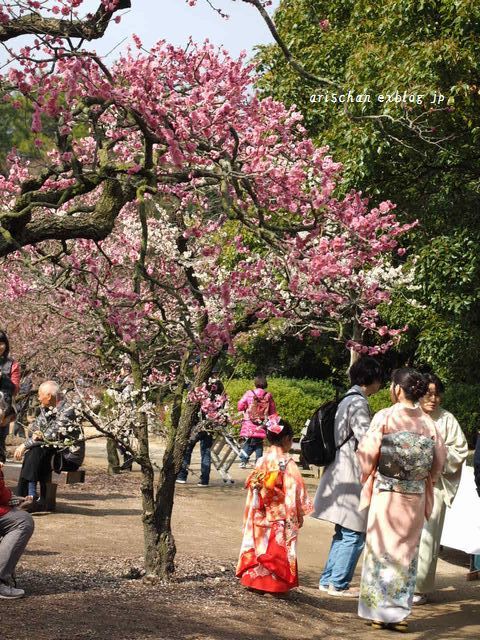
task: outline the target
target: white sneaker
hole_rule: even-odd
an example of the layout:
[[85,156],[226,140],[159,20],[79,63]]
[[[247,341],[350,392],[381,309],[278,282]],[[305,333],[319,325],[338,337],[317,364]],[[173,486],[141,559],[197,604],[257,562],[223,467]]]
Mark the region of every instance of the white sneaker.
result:
[[423,593],[418,593],[413,595],[413,605],[423,605],[427,603],[427,594]]
[[22,589],[15,588],[3,582],[0,582],[0,598],[9,599],[15,599],[23,597],[25,595],[25,591]]
[[324,586],[326,585],[319,584],[319,590],[324,592],[328,592],[329,588],[329,586]]
[[198,485],[196,486],[201,487],[207,487],[210,485],[203,483],[200,482],[196,484]]
[[243,469],[247,468],[247,463],[243,461],[241,462],[240,463],[239,467]]
[[359,598],[359,589],[350,588],[342,590],[337,589],[332,585],[330,585],[327,592],[329,595],[334,596],[349,598]]
[[186,484],[186,480],[180,479],[176,479],[175,483],[176,482],[178,484]]

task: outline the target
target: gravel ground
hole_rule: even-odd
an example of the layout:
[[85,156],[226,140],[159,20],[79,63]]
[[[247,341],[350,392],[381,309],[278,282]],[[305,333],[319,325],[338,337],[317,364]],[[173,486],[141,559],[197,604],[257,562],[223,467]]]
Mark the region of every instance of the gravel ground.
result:
[[[18,569],[19,586],[26,588],[28,598],[14,601],[1,600],[0,640],[231,640],[302,640],[362,638],[384,640],[385,632],[373,632],[356,614],[356,602],[322,596],[316,587],[319,572],[328,551],[331,533],[327,525],[308,519],[300,539],[300,588],[284,600],[250,593],[240,586],[233,575],[240,540],[244,493],[239,483],[229,488],[214,476],[212,486],[208,490],[196,488],[197,477],[193,476],[190,484],[180,486],[175,499],[174,528],[178,550],[176,574],[170,583],[152,582],[143,578],[141,512],[139,506],[140,477],[138,472],[112,477],[100,469],[88,468],[86,484],[58,487],[58,513],[35,515],[36,531]],[[480,638],[480,583],[465,583],[465,557],[449,552],[439,564],[439,588],[432,604],[416,609],[411,621],[412,632],[406,636],[414,640]]]

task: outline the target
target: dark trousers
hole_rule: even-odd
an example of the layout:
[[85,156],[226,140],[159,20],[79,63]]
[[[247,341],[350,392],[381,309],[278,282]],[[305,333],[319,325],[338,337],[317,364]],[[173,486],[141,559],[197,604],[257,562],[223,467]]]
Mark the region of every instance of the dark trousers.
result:
[[0,462],[5,462],[6,460],[6,452],[5,441],[9,431],[9,426],[7,425],[8,426],[0,427]]
[[24,456],[22,467],[20,474],[17,491],[18,495],[23,496],[28,495],[28,482],[40,482],[41,496],[44,497],[46,485],[50,478],[52,470],[51,463],[55,450],[47,447],[37,446],[26,450]]
[[192,453],[197,442],[200,442],[201,464],[201,475],[200,480],[201,484],[208,485],[209,481],[211,465],[211,449],[213,442],[213,436],[209,433],[205,432],[201,432],[189,443],[185,453],[182,468],[177,477],[180,480],[187,480],[188,474],[188,468],[191,462]]

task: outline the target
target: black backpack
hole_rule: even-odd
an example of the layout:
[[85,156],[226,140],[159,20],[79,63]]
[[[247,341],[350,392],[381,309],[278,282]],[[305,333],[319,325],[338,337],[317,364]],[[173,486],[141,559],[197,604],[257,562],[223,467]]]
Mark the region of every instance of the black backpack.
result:
[[335,417],[340,403],[347,397],[356,395],[361,396],[360,392],[353,392],[347,394],[338,400],[329,401],[320,406],[315,412],[306,424],[306,431],[300,442],[302,459],[308,464],[319,466],[326,466],[333,462],[335,458],[337,450],[344,446],[354,435],[353,430],[339,446],[335,445],[334,429]]

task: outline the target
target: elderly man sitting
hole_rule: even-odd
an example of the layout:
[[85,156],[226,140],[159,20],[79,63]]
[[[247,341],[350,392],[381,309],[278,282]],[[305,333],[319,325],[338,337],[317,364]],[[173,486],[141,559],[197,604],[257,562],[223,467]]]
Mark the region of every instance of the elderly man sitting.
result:
[[5,599],[21,598],[25,592],[11,585],[15,568],[28,543],[34,529],[34,523],[31,515],[13,506],[15,501],[10,490],[5,486],[2,469],[3,463],[0,462],[0,598]]
[[[58,384],[53,381],[46,381],[39,386],[38,395],[40,405],[38,414],[33,425],[33,435],[17,448],[14,455],[16,460],[24,459],[20,475],[17,493],[22,496],[27,496],[23,509],[31,506],[31,510],[39,510],[45,507],[46,486],[53,468],[56,472],[77,470],[83,462],[85,451],[85,443],[80,440],[81,434],[81,427],[77,424],[74,410],[62,398]],[[37,495],[37,482],[40,482],[40,499]]]

